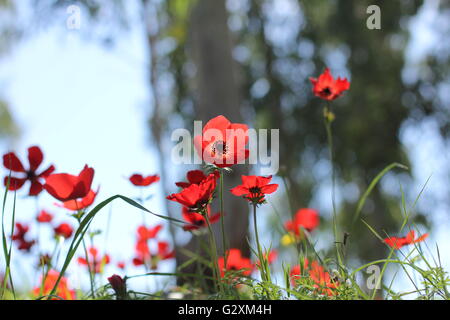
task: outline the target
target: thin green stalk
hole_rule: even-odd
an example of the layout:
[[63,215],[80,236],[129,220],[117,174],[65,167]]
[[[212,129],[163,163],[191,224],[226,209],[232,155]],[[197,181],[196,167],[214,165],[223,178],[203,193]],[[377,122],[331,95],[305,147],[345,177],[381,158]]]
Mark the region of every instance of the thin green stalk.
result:
[[225,228],[224,215],[224,206],[223,195],[224,183],[223,178],[224,170],[220,168],[219,187],[219,193],[220,211],[220,215],[222,239],[222,244],[224,256],[224,261],[225,265],[227,264],[227,260],[228,256],[227,251],[227,244]]
[[324,116],[325,126],[327,134],[328,145],[329,149],[329,154],[332,176],[332,197],[333,219],[333,231],[335,240],[336,254],[337,260],[340,268],[343,264],[341,256],[339,249],[339,244],[337,226],[337,216],[335,198],[335,173],[333,145],[333,140],[331,124],[332,122],[329,117],[331,110],[330,106],[328,103],[325,109]]
[[216,281],[216,286],[220,292],[222,287],[221,284],[220,276],[221,274],[218,266],[217,247],[214,235],[211,226],[208,215],[206,212],[204,215],[207,225],[209,233],[210,239],[212,261],[213,271],[214,277]]
[[257,222],[256,209],[257,205],[255,204],[253,204],[253,218],[255,233],[255,237],[258,253],[258,258],[261,269],[261,275],[264,281],[266,280],[266,277],[264,272],[262,272],[263,268],[262,269],[263,258],[264,258],[262,253],[261,246],[259,240],[258,230],[257,226]]

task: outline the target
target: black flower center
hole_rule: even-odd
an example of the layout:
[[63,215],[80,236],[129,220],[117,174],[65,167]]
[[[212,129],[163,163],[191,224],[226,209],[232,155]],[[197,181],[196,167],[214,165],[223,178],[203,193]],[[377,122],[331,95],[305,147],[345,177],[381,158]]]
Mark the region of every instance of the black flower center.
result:
[[262,192],[261,191],[260,187],[252,187],[249,189],[250,193],[254,194],[258,194]]
[[225,142],[221,140],[220,140],[216,142],[215,142],[213,146],[212,151],[215,155],[216,152],[219,156],[222,155],[226,154],[228,150],[228,148]]
[[326,96],[332,95],[330,94],[332,93],[330,87],[326,87],[326,88],[321,91],[321,93]]

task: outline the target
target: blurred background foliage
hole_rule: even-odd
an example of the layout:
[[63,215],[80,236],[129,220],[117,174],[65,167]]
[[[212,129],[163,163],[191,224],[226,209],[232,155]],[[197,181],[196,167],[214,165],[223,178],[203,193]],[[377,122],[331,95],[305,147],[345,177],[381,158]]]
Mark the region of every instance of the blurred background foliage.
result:
[[[309,76],[317,77],[327,65],[336,76],[347,76],[351,82],[351,90],[332,104],[336,119],[333,124],[337,178],[339,222],[339,234],[350,232],[348,254],[350,259],[365,261],[383,258],[386,250],[361,222],[352,228],[351,223],[358,199],[378,172],[394,161],[410,166],[408,155],[401,141],[401,133],[406,125],[418,125],[421,121],[432,118],[438,123],[443,139],[449,136],[449,74],[450,41],[440,41],[419,60],[408,60],[412,22],[424,5],[424,1],[405,0],[387,1],[349,0],[318,0],[312,1],[290,0],[137,0],[148,51],[148,81],[151,98],[149,128],[152,135],[151,143],[158,147],[163,176],[174,169],[166,166],[163,155],[171,150],[170,134],[173,129],[181,127],[192,129],[193,120],[207,120],[222,113],[234,122],[245,122],[256,128],[280,128],[280,173],[287,181],[293,209],[311,206],[321,209],[324,229],[330,226],[331,208],[329,201],[330,177],[326,135],[322,115],[324,102],[312,96]],[[53,11],[64,10],[68,5],[77,4],[89,15],[90,27],[102,29],[100,42],[114,46],[115,34],[136,21],[129,21],[125,10],[128,2],[91,0],[79,1],[49,0],[33,0],[32,5],[38,16],[36,24],[46,24]],[[402,218],[400,197],[378,185],[361,213],[363,218],[382,234],[398,232]],[[243,221],[248,209],[242,200],[229,197],[227,201],[231,209],[227,214],[229,237],[233,247],[239,247],[249,254],[246,239],[248,223],[236,224],[235,219]],[[375,3],[381,7],[381,30],[370,30],[366,27],[367,7]],[[13,126],[5,103],[0,103],[1,134],[13,132]],[[390,174],[397,189],[399,180],[406,193],[413,180],[406,171],[396,171]],[[440,19],[450,20],[450,1],[437,1]],[[227,181],[227,188],[238,184],[243,169],[238,168]],[[434,31],[438,39],[448,39],[450,28],[444,23],[442,28]],[[429,224],[425,213],[418,212],[415,221],[425,226]],[[287,206],[277,210],[290,217],[288,201],[279,201]],[[11,11],[11,2],[3,0],[0,5]],[[165,190],[173,192],[172,185],[163,180]],[[34,31],[23,29],[20,36],[27,36]],[[7,28],[21,29],[11,20]],[[10,31],[2,24],[2,34]],[[3,35],[0,48],[5,47]],[[180,264],[184,257],[177,256]]]

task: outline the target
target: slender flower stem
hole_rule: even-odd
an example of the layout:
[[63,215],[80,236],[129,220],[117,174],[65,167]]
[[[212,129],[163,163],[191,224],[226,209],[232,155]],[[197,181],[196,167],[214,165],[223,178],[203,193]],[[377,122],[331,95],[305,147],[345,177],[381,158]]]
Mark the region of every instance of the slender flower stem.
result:
[[226,266],[227,264],[227,260],[228,256],[227,251],[227,243],[225,230],[224,213],[224,203],[223,199],[224,183],[223,178],[224,170],[220,168],[219,187],[219,192],[220,212],[221,227],[222,239],[222,244],[224,256],[224,262]]
[[257,221],[256,210],[257,206],[254,202],[253,207],[253,216],[255,233],[255,237],[258,253],[258,257],[261,274],[263,280],[266,281],[266,277],[262,263],[263,263],[263,256],[261,247],[259,239],[257,223]]
[[331,108],[329,102],[325,109],[324,116],[325,126],[327,134],[328,145],[329,149],[329,155],[331,168],[332,178],[332,197],[333,219],[333,230],[335,242],[336,251],[336,255],[339,265],[342,266],[343,264],[339,249],[338,233],[337,228],[337,216],[335,196],[335,184],[336,177],[335,177],[334,154],[334,149],[333,142],[332,129],[331,125],[332,121],[330,118]]
[[[95,298],[95,291],[94,286],[95,288],[93,272],[92,271],[90,265],[89,257],[86,245],[84,238],[82,240],[83,248],[85,256],[87,266],[90,280],[91,293],[93,298]],[[79,219],[78,220],[81,225],[81,214],[78,215]]]
[[217,247],[214,235],[211,226],[208,215],[205,211],[204,215],[207,225],[208,229],[210,238],[211,250],[211,254],[213,269],[214,278],[216,279],[216,287],[221,291],[220,271],[218,266]]

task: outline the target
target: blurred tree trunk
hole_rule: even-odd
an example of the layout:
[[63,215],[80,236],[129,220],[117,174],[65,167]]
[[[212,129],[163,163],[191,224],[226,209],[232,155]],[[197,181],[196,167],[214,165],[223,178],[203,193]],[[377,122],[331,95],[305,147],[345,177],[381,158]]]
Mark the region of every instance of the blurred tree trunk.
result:
[[[240,110],[240,88],[236,75],[236,66],[232,57],[232,43],[227,23],[227,13],[224,0],[213,1],[209,0],[200,0],[193,9],[190,18],[189,29],[190,45],[189,52],[197,70],[195,84],[196,88],[195,119],[203,121],[203,125],[212,118],[222,114],[233,122],[244,122]],[[224,175],[224,192],[226,236],[229,248],[240,248],[245,256],[249,256],[250,252],[247,241],[248,221],[248,205],[241,199],[233,196],[227,191],[241,182],[240,176],[246,172],[242,165],[233,166],[233,173]],[[221,241],[220,222],[215,227],[218,244],[221,248]],[[185,248],[195,252],[196,242],[193,238]],[[177,265],[181,264],[188,258],[180,253],[177,256]]]

